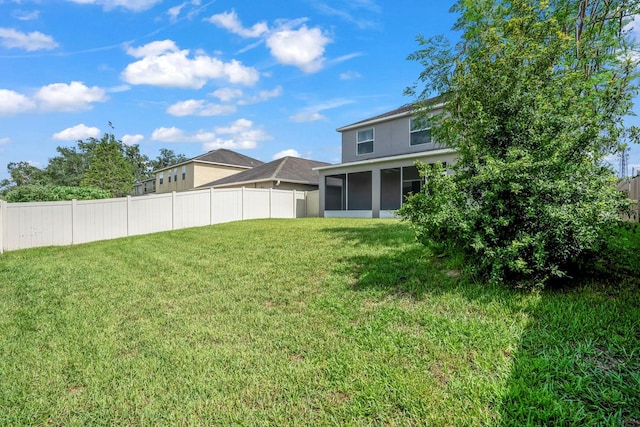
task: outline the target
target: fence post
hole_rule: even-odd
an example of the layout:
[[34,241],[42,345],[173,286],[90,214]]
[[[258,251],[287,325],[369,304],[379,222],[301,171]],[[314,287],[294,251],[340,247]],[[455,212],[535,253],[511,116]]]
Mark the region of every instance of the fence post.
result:
[[77,214],[77,199],[72,199],[71,204],[72,209],[71,214],[71,245],[75,245],[76,229],[77,219],[76,221]]
[[293,214],[292,218],[297,218],[297,196],[295,188],[293,191]]
[[210,188],[210,225],[213,225],[214,223],[214,188]]
[[172,191],[172,230],[175,230],[176,212],[176,207],[177,209],[176,202],[176,191]]
[[0,200],[0,254],[4,253],[5,240],[4,237],[6,227],[6,223],[7,211],[6,206],[7,202]]
[[273,216],[272,215],[273,197],[273,189],[271,188],[269,188],[269,216],[270,220]]
[[243,185],[241,192],[241,220],[244,220],[245,214],[244,216],[245,198],[245,188]]
[[127,236],[131,236],[132,209],[132,198],[129,194],[126,199],[126,234]]

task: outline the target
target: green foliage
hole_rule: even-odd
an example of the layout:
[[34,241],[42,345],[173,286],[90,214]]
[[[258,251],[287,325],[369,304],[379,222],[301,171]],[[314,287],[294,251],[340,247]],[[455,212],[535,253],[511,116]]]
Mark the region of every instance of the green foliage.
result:
[[155,170],[160,169],[177,164],[184,162],[188,160],[183,154],[177,154],[172,150],[164,148],[160,148],[160,155],[156,157],[156,159],[149,161],[149,165],[151,170]]
[[57,186],[28,185],[26,186],[19,186],[7,192],[5,196],[5,200],[12,203],[21,202],[63,201],[75,200],[83,200],[104,199],[112,196],[108,191],[95,188],[79,187]]
[[108,191],[115,197],[121,197],[130,194],[132,188],[134,183],[134,174],[131,165],[125,157],[123,147],[121,142],[116,140],[113,134],[106,133],[92,151],[91,166],[86,172],[82,181],[82,186],[99,188]]
[[640,333],[640,292],[637,287],[588,285],[563,291],[521,292],[498,286],[478,286],[459,276],[452,260],[432,257],[416,243],[407,225],[387,220],[311,218],[246,221],[70,246],[10,251],[0,257],[0,425],[208,425],[487,426],[636,426],[640,420]]
[[[425,85],[418,98],[428,112],[434,101],[427,96],[435,90],[443,92],[438,102],[445,102],[444,113],[433,118],[435,138],[460,153],[452,177],[436,177],[428,174],[424,195],[413,196],[401,211],[401,215],[412,222],[421,239],[450,253],[462,251],[472,272],[496,282],[507,281],[521,285],[543,285],[551,279],[565,276],[574,263],[600,249],[626,206],[625,198],[615,190],[615,178],[611,170],[602,166],[604,157],[616,151],[623,139],[637,140],[638,130],[624,128],[623,117],[631,111],[633,97],[636,93],[636,62],[630,52],[632,45],[624,29],[631,16],[639,12],[638,1],[593,1],[588,8],[580,0],[459,0],[453,9],[461,15],[455,27],[463,34],[460,42],[453,50],[442,37],[417,39],[423,48],[409,57],[426,67],[419,80]],[[417,93],[414,86],[407,93]]]

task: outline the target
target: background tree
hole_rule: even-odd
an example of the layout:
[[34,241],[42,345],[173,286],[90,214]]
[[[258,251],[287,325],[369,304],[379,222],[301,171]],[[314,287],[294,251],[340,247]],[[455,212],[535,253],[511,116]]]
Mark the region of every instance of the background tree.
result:
[[130,194],[134,183],[134,173],[130,164],[125,157],[122,143],[116,139],[112,133],[105,133],[103,137],[95,146],[91,152],[90,167],[85,174],[81,183],[83,187],[91,187],[109,191],[113,197],[121,197]]
[[[414,196],[401,210],[401,216],[411,221],[421,241],[442,251],[462,253],[473,272],[495,281],[509,280],[519,284],[542,285],[552,278],[566,276],[574,264],[600,248],[608,231],[618,219],[625,202],[615,190],[615,177],[611,169],[602,165],[605,156],[616,151],[623,137],[637,142],[637,130],[625,128],[623,117],[631,112],[632,99],[636,94],[636,61],[631,53],[634,44],[625,28],[632,16],[640,12],[637,0],[459,0],[452,9],[460,15],[455,27],[461,34],[461,41],[453,49],[443,37],[417,38],[422,48],[409,57],[425,66],[418,80],[425,85],[417,98],[427,112],[434,102],[428,98],[433,92],[441,94],[437,102],[445,102],[444,113],[433,119],[435,138],[458,151],[458,161],[451,176],[441,176],[441,170],[422,168],[427,180],[424,193]],[[417,94],[415,85],[408,93]]]
[[156,157],[156,159],[150,161],[150,167],[152,171],[170,166],[184,162],[188,160],[183,154],[177,154],[172,150],[164,148],[160,148],[160,155]]

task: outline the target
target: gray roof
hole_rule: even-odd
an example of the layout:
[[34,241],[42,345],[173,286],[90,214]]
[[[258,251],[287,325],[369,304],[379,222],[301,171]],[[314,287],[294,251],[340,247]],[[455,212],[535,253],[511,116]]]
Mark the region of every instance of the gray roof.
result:
[[196,157],[190,160],[196,161],[200,161],[219,164],[231,165],[248,167],[252,168],[264,164],[264,162],[242,154],[226,149],[217,149]]
[[312,168],[329,165],[329,163],[287,156],[242,172],[202,185],[198,188],[209,187],[214,187],[256,182],[273,181],[279,181],[305,184],[318,185],[319,179],[319,173]]
[[375,121],[380,121],[388,117],[392,117],[403,114],[408,114],[417,109],[419,110],[425,106],[431,104],[437,104],[440,99],[441,101],[442,96],[436,96],[419,102],[406,104],[400,107],[390,111],[349,124],[338,128],[338,132],[344,129],[350,128],[357,125]]
[[223,165],[238,166],[248,168],[252,168],[264,164],[262,161],[230,150],[221,148],[207,152],[207,153],[194,157],[186,161],[176,165],[172,165],[155,171],[155,172],[173,168],[195,161],[200,162]]

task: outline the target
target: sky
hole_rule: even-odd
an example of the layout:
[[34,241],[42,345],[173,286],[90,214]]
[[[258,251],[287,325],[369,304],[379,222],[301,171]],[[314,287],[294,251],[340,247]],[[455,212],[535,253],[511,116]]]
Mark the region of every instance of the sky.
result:
[[[417,80],[422,67],[406,57],[419,48],[415,36],[445,34],[455,40],[451,28],[457,17],[448,11],[453,1],[383,0],[264,0],[260,1],[200,0],[0,0],[0,179],[8,178],[7,163],[25,161],[44,168],[59,146],[75,146],[77,141],[111,132],[126,144],[138,144],[143,154],[155,159],[162,147],[191,158],[214,149],[227,148],[267,162],[287,154],[332,163],[340,163],[341,141],[337,128],[399,107],[413,100],[402,92]],[[629,166],[640,170],[640,146],[632,147]]]

